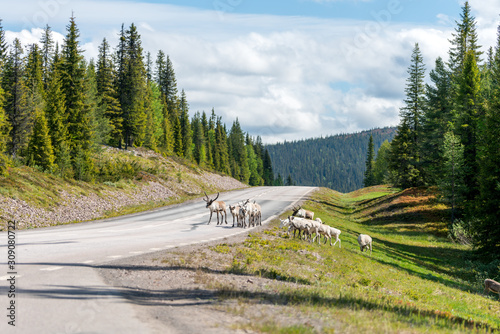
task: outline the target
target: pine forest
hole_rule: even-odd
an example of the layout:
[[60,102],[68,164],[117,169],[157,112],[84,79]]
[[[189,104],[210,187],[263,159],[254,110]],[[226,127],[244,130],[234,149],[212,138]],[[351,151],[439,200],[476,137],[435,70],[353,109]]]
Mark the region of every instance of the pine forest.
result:
[[363,180],[365,169],[364,163],[366,158],[368,137],[373,136],[376,151],[383,145],[387,146],[394,136],[396,128],[383,128],[351,134],[344,134],[327,137],[280,143],[266,146],[272,160],[276,178],[286,185],[316,186],[327,187],[338,191],[347,193],[363,187]]
[[[423,58],[419,44],[414,44],[406,83],[404,104],[400,111],[400,124],[388,151],[382,155],[388,168],[383,181],[401,188],[423,187],[438,189],[442,200],[450,206],[449,228],[451,236],[464,243],[472,244],[483,258],[497,259],[500,248],[500,149],[500,27],[498,27],[496,45],[482,51],[478,41],[475,19],[472,15],[469,2],[465,2],[461,15],[454,32],[449,40],[451,45],[447,60],[439,58],[431,65]],[[380,153],[375,158],[373,146],[369,146],[366,163],[365,185],[377,184],[374,180]],[[426,71],[429,66],[430,82],[426,83]]]
[[189,104],[186,92],[178,89],[176,76],[171,59],[163,50],[158,51],[155,61],[150,53],[145,53],[141,44],[141,37],[135,25],[121,26],[118,45],[111,46],[106,39],[102,40],[97,59],[85,60],[79,41],[80,36],[75,17],[70,17],[63,45],[55,44],[51,29],[47,24],[40,42],[25,46],[16,38],[11,45],[7,45],[0,19],[0,175],[7,175],[10,166],[27,165],[66,178],[88,181],[105,181],[113,178],[121,167],[99,159],[99,152],[103,144],[126,150],[130,147],[144,147],[169,156],[175,156],[188,162],[229,175],[250,185],[272,185],[274,181],[270,157],[259,137],[253,138],[243,132],[237,118],[229,130],[213,108],[209,114],[198,111],[189,117]]

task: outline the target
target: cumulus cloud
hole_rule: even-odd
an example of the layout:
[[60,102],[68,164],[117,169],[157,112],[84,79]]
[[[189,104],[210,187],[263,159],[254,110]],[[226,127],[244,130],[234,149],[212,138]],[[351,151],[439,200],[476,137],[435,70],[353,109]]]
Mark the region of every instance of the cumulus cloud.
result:
[[[290,140],[344,133],[397,124],[412,50],[415,43],[419,43],[429,72],[433,68],[435,59],[439,56],[447,59],[448,41],[455,26],[443,24],[447,17],[441,16],[436,26],[422,26],[381,21],[332,20],[304,17],[293,17],[224,13],[222,18],[218,12],[170,5],[135,3],[131,1],[87,1],[51,0],[60,4],[46,15],[48,22],[57,32],[57,39],[61,41],[72,9],[81,33],[81,42],[87,58],[96,57],[99,44],[105,36],[113,47],[118,44],[118,33],[122,23],[127,27],[133,22],[138,26],[145,51],[151,51],[154,60],[159,49],[169,55],[174,65],[179,89],[185,89],[192,112],[215,110],[229,126],[237,117],[244,129],[254,136],[259,135],[267,142]],[[488,36],[483,40],[490,43],[492,23],[489,11],[493,10],[493,1],[477,1],[472,2],[481,26],[479,34]],[[8,32],[8,40],[18,36],[24,43],[35,43],[41,36],[41,29],[27,27],[20,32]],[[24,15],[33,21],[42,10],[39,5],[44,1],[26,0],[38,9]],[[115,10],[119,5],[120,13]]]

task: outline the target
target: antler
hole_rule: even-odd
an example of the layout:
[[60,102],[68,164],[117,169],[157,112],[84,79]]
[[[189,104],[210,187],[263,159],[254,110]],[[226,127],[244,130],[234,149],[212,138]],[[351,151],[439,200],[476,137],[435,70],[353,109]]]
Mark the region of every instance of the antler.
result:
[[203,198],[203,200],[206,202],[210,201],[209,200],[209,198],[205,191],[204,191],[206,198],[207,199]]
[[213,201],[217,200],[218,196],[219,198],[219,193],[218,193],[216,198],[214,199],[213,200]]

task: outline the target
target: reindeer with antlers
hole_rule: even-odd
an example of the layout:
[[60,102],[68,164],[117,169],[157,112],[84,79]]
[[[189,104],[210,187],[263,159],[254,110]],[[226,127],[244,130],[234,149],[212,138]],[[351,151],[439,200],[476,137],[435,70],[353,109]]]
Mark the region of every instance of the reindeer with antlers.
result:
[[303,207],[299,206],[298,207],[294,207],[292,208],[293,212],[292,216],[300,217],[308,219],[313,220],[314,214],[314,212],[307,210],[301,208]]
[[207,192],[204,192],[206,197],[202,199],[207,203],[206,206],[210,211],[210,217],[208,223],[209,224],[210,224],[213,212],[216,212],[217,216],[217,225],[219,225],[219,211],[221,214],[221,220],[220,224],[224,223],[223,222],[222,219],[224,215],[225,224],[226,223],[227,225],[227,218],[226,203],[223,201],[216,201],[219,196],[219,192],[217,195],[214,199],[210,199],[206,193]]

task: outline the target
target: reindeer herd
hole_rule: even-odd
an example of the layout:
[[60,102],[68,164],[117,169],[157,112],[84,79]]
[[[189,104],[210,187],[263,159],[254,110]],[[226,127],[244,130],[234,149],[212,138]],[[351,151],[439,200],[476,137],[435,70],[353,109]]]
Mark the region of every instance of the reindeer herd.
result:
[[[262,219],[261,206],[254,201],[252,202],[248,199],[228,207],[233,217],[233,228],[235,224],[239,227],[247,228],[246,227],[262,225]],[[217,201],[219,194],[213,199],[210,199],[205,191],[205,198],[202,199],[206,202],[206,206],[210,211],[210,217],[208,223],[210,225],[213,213],[216,212],[217,216],[217,225],[222,224],[224,221],[227,225],[227,207],[225,201]],[[221,216],[221,219],[219,223],[219,212]]]
[[[294,237],[298,230],[299,237],[309,237],[313,243],[317,239],[319,244],[323,235],[325,244],[330,239],[330,245],[334,245],[338,243],[341,248],[341,241],[339,238],[341,231],[323,223],[319,217],[314,220],[314,212],[304,209],[300,206],[292,208],[292,216],[285,220],[281,220],[280,228],[288,226],[288,235],[292,230]],[[262,217],[261,206],[254,201],[248,199],[228,207],[233,219],[233,227],[236,226],[244,228],[262,225]],[[210,209],[210,217],[207,224],[209,225],[211,221],[214,211],[217,216],[217,225],[228,224],[227,219],[227,207],[225,201],[216,201],[219,197],[219,193],[212,200],[206,193],[203,199],[206,203],[206,208]],[[362,253],[365,249],[372,251],[372,241],[370,236],[361,234],[357,239]],[[332,244],[333,238],[335,238],[335,242]],[[219,221],[219,214],[222,216]],[[314,238],[311,237],[315,234]]]

